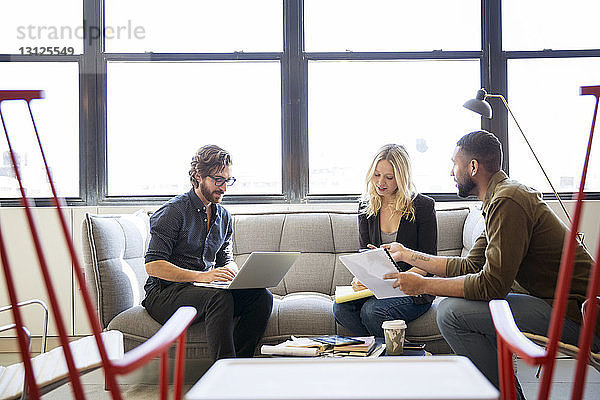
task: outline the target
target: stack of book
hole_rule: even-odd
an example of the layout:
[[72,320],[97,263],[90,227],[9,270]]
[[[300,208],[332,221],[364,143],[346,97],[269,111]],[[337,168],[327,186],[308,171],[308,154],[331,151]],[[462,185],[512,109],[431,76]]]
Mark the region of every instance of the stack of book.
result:
[[[366,357],[378,357],[385,349],[385,344],[377,344],[373,336],[350,338],[333,335],[310,338],[300,338],[291,336],[291,339],[277,345],[262,345],[260,354],[274,356],[294,356],[305,357],[328,356],[340,357],[343,356]],[[340,343],[348,342],[348,344],[340,344]]]
[[335,345],[331,350],[335,356],[349,356],[364,357],[371,356],[376,357],[382,353],[385,347],[384,344],[377,345],[374,336],[367,337],[355,337],[364,343],[358,344]]
[[291,339],[277,345],[263,345],[261,348],[261,354],[275,356],[288,356],[311,357],[320,356],[325,351],[329,349],[329,345],[307,338],[291,336]]

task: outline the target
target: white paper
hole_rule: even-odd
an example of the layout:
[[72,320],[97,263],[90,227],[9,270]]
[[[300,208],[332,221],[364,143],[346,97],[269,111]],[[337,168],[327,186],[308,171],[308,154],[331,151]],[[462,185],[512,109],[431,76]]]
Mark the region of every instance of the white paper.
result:
[[292,356],[307,357],[314,357],[319,355],[319,349],[317,348],[291,347],[287,346],[283,343],[278,345],[263,345],[261,348],[261,354],[266,355]]
[[311,339],[307,337],[297,337],[292,335],[291,337],[291,341],[287,341],[286,340],[285,345],[291,347],[315,347],[320,348],[324,346],[326,344]]
[[386,298],[408,296],[398,288],[393,288],[394,279],[384,280],[383,276],[388,273],[397,273],[398,271],[388,256],[383,248],[379,248],[349,255],[339,256],[340,260],[355,277],[369,289],[372,291],[376,298],[381,299]]

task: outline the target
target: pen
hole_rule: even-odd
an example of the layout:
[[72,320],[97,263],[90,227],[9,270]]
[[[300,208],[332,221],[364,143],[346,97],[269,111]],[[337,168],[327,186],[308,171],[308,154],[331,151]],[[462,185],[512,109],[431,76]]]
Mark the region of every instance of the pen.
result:
[[388,250],[389,249],[384,248],[385,253],[387,254],[389,258],[392,262],[397,270],[400,272],[405,272],[406,270],[401,267],[392,257]]
[[[407,269],[403,269],[392,257],[388,250],[389,249],[383,248],[385,252],[395,267],[399,272],[404,272],[408,270],[408,267]],[[374,250],[376,249],[365,248],[357,250],[360,253],[365,252],[370,250]]]

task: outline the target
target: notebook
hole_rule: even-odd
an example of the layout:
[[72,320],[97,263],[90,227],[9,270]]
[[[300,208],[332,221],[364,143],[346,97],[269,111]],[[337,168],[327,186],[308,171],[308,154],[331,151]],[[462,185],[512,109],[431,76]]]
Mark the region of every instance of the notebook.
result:
[[227,289],[245,289],[274,287],[278,285],[292,266],[300,254],[300,252],[252,252],[246,260],[233,280],[225,282],[219,282],[215,281],[208,283],[195,282],[194,285],[198,286]]

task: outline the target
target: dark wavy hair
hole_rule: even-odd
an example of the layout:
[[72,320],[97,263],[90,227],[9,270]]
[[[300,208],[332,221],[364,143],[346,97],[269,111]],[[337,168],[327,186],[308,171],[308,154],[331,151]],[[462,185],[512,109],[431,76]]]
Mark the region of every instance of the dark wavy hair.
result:
[[495,173],[501,169],[503,157],[501,143],[494,134],[484,130],[480,130],[478,131],[470,132],[457,141],[457,145],[464,154],[470,159],[475,159],[490,173]]
[[199,183],[195,176],[198,174],[203,178],[209,175],[213,175],[223,170],[227,166],[231,165],[231,156],[227,151],[216,145],[205,145],[198,149],[192,159],[189,174],[190,181],[194,188],[198,187]]

